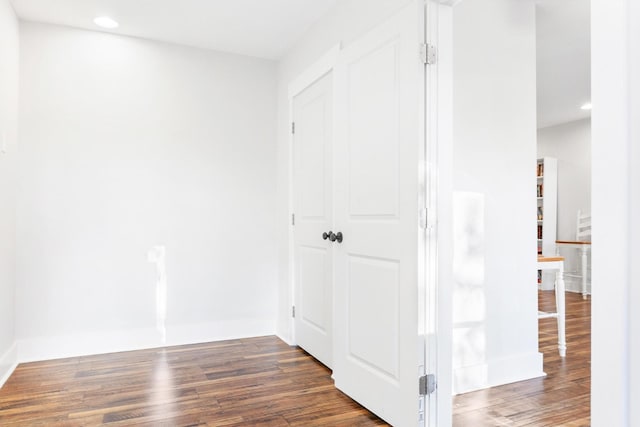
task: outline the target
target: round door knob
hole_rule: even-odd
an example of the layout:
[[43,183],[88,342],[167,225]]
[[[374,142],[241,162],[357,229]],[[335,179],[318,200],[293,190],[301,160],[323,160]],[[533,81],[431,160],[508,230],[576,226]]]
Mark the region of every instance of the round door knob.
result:
[[326,240],[333,234],[332,231],[327,232],[323,232],[322,236],[323,240]]
[[329,236],[330,241],[333,242],[337,241],[338,243],[342,243],[343,239],[343,235],[342,232],[337,232],[339,233],[335,234],[331,232]]

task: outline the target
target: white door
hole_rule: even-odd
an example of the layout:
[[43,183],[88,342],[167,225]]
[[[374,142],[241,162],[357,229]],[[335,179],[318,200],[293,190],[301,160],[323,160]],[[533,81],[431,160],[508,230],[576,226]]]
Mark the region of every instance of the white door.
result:
[[418,300],[418,254],[422,240],[419,224],[420,177],[423,133],[420,128],[423,97],[424,65],[420,57],[421,32],[418,6],[410,5],[362,38],[345,48],[335,69],[336,98],[335,133],[335,232],[342,232],[344,241],[335,246],[335,305],[334,376],[336,387],[394,426],[418,426],[420,397],[418,390],[419,369],[424,359],[424,348],[419,337]]
[[332,245],[330,239],[323,239],[323,233],[330,233],[333,218],[331,154],[332,146],[332,77],[329,73],[308,87],[293,99],[293,118],[294,122],[293,149],[294,166],[293,171],[295,226],[294,224],[295,291],[295,337],[297,344],[328,367],[332,367],[333,337],[332,331],[333,319],[332,283],[333,278]]

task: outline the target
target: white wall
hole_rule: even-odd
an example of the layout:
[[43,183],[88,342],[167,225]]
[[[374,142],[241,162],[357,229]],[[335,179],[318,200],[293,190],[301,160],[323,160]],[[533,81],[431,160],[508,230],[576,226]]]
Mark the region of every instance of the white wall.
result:
[[[576,229],[576,215],[578,210],[585,212],[591,212],[591,119],[584,119],[558,125],[538,129],[537,156],[541,158],[546,156],[556,158],[558,162],[558,209],[557,238],[561,240],[574,240]],[[565,271],[577,272],[580,268],[580,257],[577,249],[561,249],[561,253],[565,258]],[[580,279],[567,277],[566,285],[567,289],[577,292],[581,291],[581,284]]]
[[467,0],[456,5],[453,10],[453,88],[454,242],[453,346],[454,390],[458,393],[542,375],[542,357],[538,351],[536,277],[535,198],[531,196],[535,187],[536,137],[535,13],[533,2],[514,2],[510,0]]
[[19,37],[18,22],[9,0],[0,0],[0,387],[15,367],[16,360],[14,319],[15,315],[14,307],[16,279],[15,271],[16,265],[15,251],[16,223],[16,201],[17,145],[18,93],[19,71]]
[[[275,217],[276,173],[276,106],[275,63],[267,61],[100,33],[24,22],[21,26],[20,181],[18,208],[18,254],[17,331],[21,361],[27,360],[274,333],[277,307]],[[156,245],[166,246],[166,295],[162,292],[156,266],[148,261],[147,252]],[[165,323],[162,313],[164,295],[167,301]],[[160,331],[166,326],[166,342]]]
[[640,215],[640,154],[638,150],[640,143],[639,118],[640,114],[640,30],[637,25],[640,20],[640,8],[636,0],[592,0],[592,140],[592,213],[593,217],[592,326],[591,422],[593,427],[618,426],[635,426],[640,424],[640,372],[638,360],[640,349],[640,317],[638,313],[640,270],[638,266],[640,230],[636,222]]

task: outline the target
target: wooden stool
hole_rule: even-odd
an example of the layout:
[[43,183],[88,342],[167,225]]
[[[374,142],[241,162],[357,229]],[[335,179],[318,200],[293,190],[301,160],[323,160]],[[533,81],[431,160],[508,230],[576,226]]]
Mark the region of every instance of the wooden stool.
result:
[[564,257],[558,256],[552,257],[538,256],[537,265],[537,270],[556,270],[555,294],[556,304],[556,313],[538,311],[538,319],[551,318],[556,318],[558,331],[558,346],[560,357],[566,357],[565,317],[565,286],[563,277],[564,271]]

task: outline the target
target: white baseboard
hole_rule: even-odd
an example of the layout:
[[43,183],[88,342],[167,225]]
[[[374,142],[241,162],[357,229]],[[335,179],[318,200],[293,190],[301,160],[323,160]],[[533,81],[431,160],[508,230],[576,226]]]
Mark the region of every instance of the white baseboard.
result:
[[10,348],[0,358],[0,388],[4,385],[18,365],[18,355],[17,344],[14,342]]
[[543,353],[536,353],[517,355],[508,358],[496,359],[491,360],[485,363],[462,367],[454,368],[453,377],[453,395],[461,394],[497,386],[531,379],[546,376],[543,370]]
[[288,345],[290,346],[294,346],[296,345],[293,341],[288,338],[286,338],[282,335],[278,333],[279,334],[276,334],[277,337]]
[[275,335],[275,319],[246,319],[244,320],[191,324],[168,327],[166,331],[166,339],[163,339],[162,334],[154,328],[113,331],[103,331],[59,336],[26,338],[18,341],[18,355],[17,360],[21,363],[100,354],[173,346],[270,335]]

